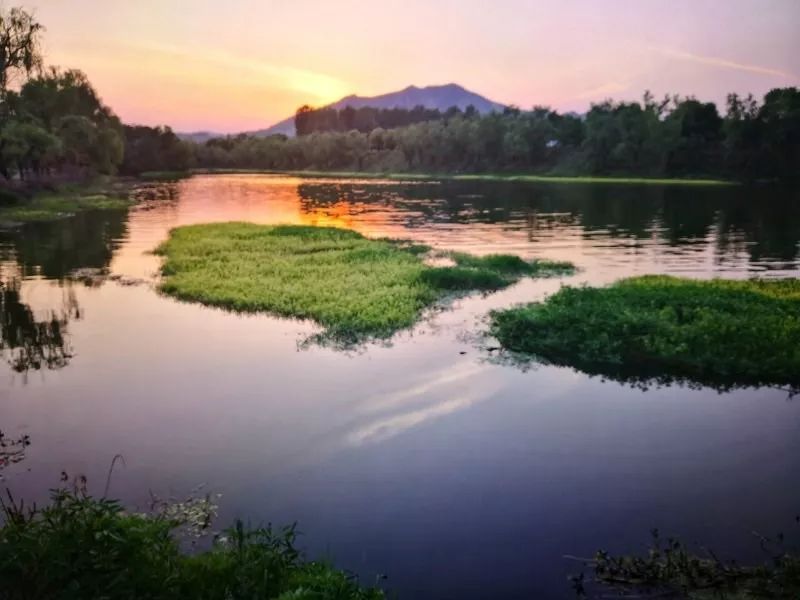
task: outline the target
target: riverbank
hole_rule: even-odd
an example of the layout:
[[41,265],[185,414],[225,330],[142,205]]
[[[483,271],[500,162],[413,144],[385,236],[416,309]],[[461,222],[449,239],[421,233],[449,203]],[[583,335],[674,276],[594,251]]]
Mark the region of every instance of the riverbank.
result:
[[488,173],[421,173],[342,171],[297,170],[283,171],[254,169],[193,169],[192,174],[267,174],[315,178],[382,179],[397,181],[433,181],[442,180],[465,181],[490,181],[536,183],[579,184],[656,185],[703,186],[739,186],[739,182],[728,180],[704,179],[680,179],[606,176],[570,176]]
[[128,180],[114,179],[106,179],[85,184],[67,184],[31,191],[4,190],[0,211],[0,226],[5,228],[26,223],[54,220],[69,217],[79,212],[94,210],[123,210],[130,207],[134,202],[128,197],[132,183]]

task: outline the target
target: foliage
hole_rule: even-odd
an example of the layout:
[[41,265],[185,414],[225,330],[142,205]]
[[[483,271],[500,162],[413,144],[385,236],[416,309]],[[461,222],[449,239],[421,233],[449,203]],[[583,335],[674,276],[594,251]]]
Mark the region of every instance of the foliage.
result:
[[84,74],[75,70],[62,71],[52,68],[25,82],[18,93],[9,92],[2,107],[8,116],[0,130],[0,173],[8,180],[15,174],[22,179],[33,176],[39,178],[53,171],[72,172],[83,175],[110,174],[115,172],[123,157],[123,133],[120,121],[102,101]]
[[420,255],[420,247],[409,247],[399,242],[386,240],[370,240],[353,231],[333,228],[297,226],[264,226],[242,223],[224,223],[183,227],[173,230],[169,239],[158,251],[166,256],[162,291],[179,298],[241,311],[266,311],[280,315],[314,320],[323,326],[330,337],[345,340],[366,337],[388,337],[397,330],[411,326],[418,318],[421,311],[452,290],[495,289],[508,285],[524,275],[539,275],[562,271],[566,266],[560,263],[527,263],[514,257],[485,257],[480,259],[461,254],[449,255],[456,265],[449,267],[428,266]]
[[193,166],[194,156],[191,145],[187,142],[181,141],[169,127],[126,126],[124,128],[125,146],[124,159],[120,168],[121,172],[127,174],[136,174],[164,172],[184,172]]
[[73,215],[78,212],[89,210],[122,210],[127,208],[132,204],[128,199],[103,193],[92,194],[63,192],[57,193],[45,193],[36,194],[32,199],[15,204],[0,207],[0,223],[14,223],[51,220]]
[[492,312],[491,333],[509,350],[528,353],[554,364],[572,366],[589,373],[622,380],[679,379],[720,386],[771,384],[800,387],[800,280],[700,281],[664,276],[641,276],[622,280],[607,288],[565,287],[544,302]]
[[800,90],[792,87],[769,91],[760,107],[752,98],[745,101],[734,95],[729,98],[727,115],[721,116],[713,103],[703,103],[693,98],[667,97],[657,102],[648,92],[641,103],[607,101],[593,105],[586,115],[564,114],[540,106],[526,112],[510,107],[502,113],[479,114],[454,108],[444,112],[421,109],[384,111],[368,108],[335,110],[302,108],[297,115],[298,138],[276,135],[260,138],[243,134],[215,139],[194,147],[196,164],[205,168],[252,168],[283,171],[315,169],[327,171],[459,173],[499,173],[667,178],[793,179],[800,173]]
[[6,522],[0,532],[0,598],[7,600],[75,600],[83,598],[176,600],[186,598],[202,600],[232,600],[258,598],[326,600],[370,600],[384,597],[380,590],[361,588],[353,578],[325,564],[304,560],[296,548],[295,527],[275,529],[270,526],[248,530],[240,521],[215,542],[210,550],[192,555],[182,553],[172,531],[182,523],[162,513],[148,515],[126,513],[118,502],[104,498],[93,498],[80,491],[55,490],[49,507],[28,509],[13,502],[3,504]]
[[[381,129],[391,129],[417,123],[438,120],[454,116],[461,112],[457,107],[453,107],[446,112],[427,108],[421,105],[417,106],[412,109],[363,107],[355,108],[348,106],[338,109],[328,107],[315,109],[305,104],[297,110],[295,118],[295,128],[298,136],[317,132],[334,131],[341,131],[345,132],[355,130],[366,133]],[[465,112],[469,117],[477,114],[474,107],[468,107]]]
[[[681,542],[673,538],[662,541],[657,530],[652,530],[653,542],[646,556],[613,556],[601,550],[589,564],[593,568],[596,581],[621,592],[621,597],[626,597],[635,591],[638,597],[677,597],[698,600],[721,600],[794,599],[800,597],[800,556],[787,546],[782,533],[773,540],[759,535],[761,547],[767,559],[763,565],[745,566],[720,560],[714,552],[707,550],[702,554],[693,553]],[[579,596],[585,596],[584,575],[573,579]]]
[[4,96],[9,84],[15,75],[27,76],[40,67],[42,62],[41,49],[41,35],[44,28],[31,14],[18,7],[4,12],[0,5],[0,102]]

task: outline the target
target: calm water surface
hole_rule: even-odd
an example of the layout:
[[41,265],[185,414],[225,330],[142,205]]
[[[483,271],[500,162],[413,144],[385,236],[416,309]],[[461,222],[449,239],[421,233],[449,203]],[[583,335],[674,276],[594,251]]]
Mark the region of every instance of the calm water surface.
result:
[[[564,283],[606,283],[631,274],[671,273],[695,277],[795,277],[800,273],[800,196],[787,190],[352,181],[251,176],[204,176],[140,189],[141,204],[129,212],[99,212],[0,234],[1,309],[0,430],[32,436],[27,460],[5,471],[5,482],[17,495],[41,499],[63,471],[87,474],[92,489],[101,493],[112,456],[124,454],[127,466],[115,472],[111,493],[144,507],[149,491],[182,497],[198,486],[221,495],[220,524],[241,516],[252,521],[299,522],[308,554],[329,557],[369,582],[379,573],[400,598],[570,598],[567,576],[580,568],[562,555],[592,555],[595,550],[638,551],[647,544],[651,527],[717,548],[721,555],[760,559],[752,530],[770,533],[788,529],[800,508],[800,402],[778,389],[746,389],[729,392],[673,386],[639,389],[586,376],[568,369],[534,365],[526,370],[493,359],[480,336],[489,309],[542,298]],[[574,261],[582,270],[567,280],[524,281],[500,293],[466,298],[386,343],[344,352],[301,343],[317,330],[312,324],[263,316],[243,316],[163,298],[154,290],[160,260],[150,253],[176,225],[230,220],[343,226],[374,236],[413,238],[439,247],[482,253],[501,252]]]

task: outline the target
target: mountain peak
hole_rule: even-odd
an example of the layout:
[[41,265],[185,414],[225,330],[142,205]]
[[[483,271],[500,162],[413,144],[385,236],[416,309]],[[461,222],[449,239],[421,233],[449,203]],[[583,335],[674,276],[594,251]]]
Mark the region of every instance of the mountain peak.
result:
[[432,87],[437,87],[455,91],[465,92],[469,93],[464,87],[456,83],[452,82],[438,86],[429,86]]
[[[464,110],[469,106],[473,106],[479,113],[486,113],[503,110],[504,105],[492,101],[455,83],[451,82],[443,85],[432,85],[421,87],[410,85],[401,90],[384,94],[369,97],[352,94],[324,107],[340,110],[348,106],[355,108],[370,107],[381,109],[389,109],[393,108],[412,109],[420,104],[426,108],[444,111],[454,106]],[[254,135],[265,136],[279,133],[291,136],[295,135],[294,124],[293,115],[267,129],[253,132]]]

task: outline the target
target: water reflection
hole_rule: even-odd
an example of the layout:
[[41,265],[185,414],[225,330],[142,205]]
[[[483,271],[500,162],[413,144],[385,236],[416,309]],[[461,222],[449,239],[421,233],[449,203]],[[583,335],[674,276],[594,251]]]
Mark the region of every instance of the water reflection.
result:
[[486,352],[484,359],[487,363],[508,366],[524,371],[534,370],[541,365],[547,365],[567,368],[574,372],[598,379],[602,382],[611,381],[644,391],[667,387],[681,387],[691,390],[699,390],[706,388],[721,393],[750,388],[754,390],[771,388],[785,392],[790,399],[800,394],[800,386],[791,385],[781,386],[769,381],[742,378],[736,373],[726,376],[721,376],[708,373],[701,376],[694,374],[688,374],[659,365],[592,362],[581,360],[576,356],[565,357],[561,360],[549,360],[539,357],[502,350],[498,352],[496,347],[492,347],[492,352]]
[[30,224],[20,229],[0,232],[0,260],[16,264],[20,278],[37,277],[48,279],[63,280],[77,269],[104,269],[108,267],[115,251],[124,240],[127,224],[127,210],[93,211],[80,213],[70,218],[47,222]]
[[[67,219],[30,224],[18,229],[0,232],[0,349],[0,354],[14,372],[25,374],[31,371],[62,368],[68,365],[74,353],[68,331],[68,322],[83,317],[72,281],[79,281],[88,286],[96,286],[102,282],[115,251],[123,241],[126,233],[127,211],[111,210],[80,213]],[[51,301],[35,308],[23,299],[26,281],[54,280]]]
[[723,265],[746,257],[752,270],[779,270],[796,268],[800,254],[800,194],[797,189],[771,187],[733,188],[579,185],[527,185],[486,182],[444,182],[436,185],[424,184],[371,185],[325,181],[299,184],[297,189],[303,214],[346,224],[393,220],[410,230],[445,225],[500,226],[495,235],[510,236],[515,231],[524,230],[529,243],[553,245],[560,241],[584,253],[590,248],[578,248],[582,241],[599,250],[610,244],[635,249],[658,244],[667,255],[672,247],[681,254],[699,254],[710,244],[714,246],[714,263]]
[[13,370],[18,373],[26,373],[31,370],[50,369],[58,369],[66,366],[73,355],[66,326],[70,320],[81,318],[81,313],[74,293],[71,287],[64,288],[63,305],[58,311],[54,310],[45,318],[39,319],[28,305],[21,301],[19,283],[16,279],[8,282],[0,282],[0,354]]

